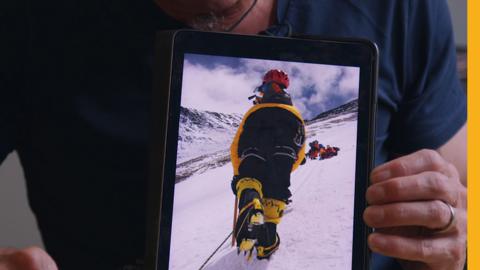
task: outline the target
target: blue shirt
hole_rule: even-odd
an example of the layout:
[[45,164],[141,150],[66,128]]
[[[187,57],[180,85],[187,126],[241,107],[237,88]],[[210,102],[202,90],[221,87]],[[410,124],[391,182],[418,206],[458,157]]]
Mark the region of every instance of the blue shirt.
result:
[[[53,1],[7,0],[0,4],[1,35],[0,54],[0,161],[13,150],[18,151],[26,177],[30,204],[35,214],[47,249],[62,269],[88,269],[94,265],[105,270],[134,262],[144,254],[145,201],[147,172],[147,149],[151,84],[151,61],[154,34],[157,30],[181,28],[185,26],[167,17],[152,1]],[[385,162],[393,154],[407,153],[423,148],[438,148],[456,133],[466,120],[466,101],[456,74],[455,49],[446,1],[434,0],[363,1],[359,0],[311,1],[278,0],[278,23],[290,23],[294,32],[335,37],[364,37],[376,42],[380,50],[380,70],[376,144],[376,165]],[[374,263],[376,269],[396,269],[381,263],[396,263],[380,256]]]

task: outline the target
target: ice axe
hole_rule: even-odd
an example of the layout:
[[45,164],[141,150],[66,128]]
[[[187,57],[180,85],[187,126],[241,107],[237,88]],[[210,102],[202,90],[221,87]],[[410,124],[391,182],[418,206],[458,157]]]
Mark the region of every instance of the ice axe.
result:
[[234,247],[235,245],[235,227],[237,219],[238,204],[238,200],[236,196],[235,195],[234,212],[233,222],[232,237],[232,241],[231,246]]

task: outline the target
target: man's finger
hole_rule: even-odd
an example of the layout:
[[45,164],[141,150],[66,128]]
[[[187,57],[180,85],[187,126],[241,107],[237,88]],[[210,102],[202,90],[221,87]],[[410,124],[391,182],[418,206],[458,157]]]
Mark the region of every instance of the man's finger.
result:
[[50,256],[43,250],[37,247],[31,247],[23,249],[0,249],[0,270],[58,270],[56,264]]
[[397,202],[422,201],[431,200],[442,200],[456,207],[459,200],[459,183],[456,181],[439,172],[428,171],[422,173],[410,176],[399,177],[383,181],[372,185],[367,189],[366,196],[368,203],[372,205],[383,204]]
[[436,199],[435,201],[421,202],[395,203],[383,205],[370,206],[365,209],[364,214],[364,219],[367,225],[374,228],[382,228],[406,226],[421,226],[433,229],[437,229],[445,227],[450,222],[451,216],[450,208],[443,202]]
[[417,174],[426,171],[432,171],[445,172],[450,169],[447,162],[434,150],[421,150],[409,155],[403,156],[379,166],[372,171],[371,176],[371,182],[376,183],[393,178]]
[[456,239],[443,237],[441,238],[408,238],[399,236],[380,233],[372,233],[368,239],[368,243],[372,251],[379,253],[383,255],[411,261],[420,261],[429,264],[433,264],[440,265],[444,262],[448,261],[452,262],[463,261],[465,254],[465,245]]

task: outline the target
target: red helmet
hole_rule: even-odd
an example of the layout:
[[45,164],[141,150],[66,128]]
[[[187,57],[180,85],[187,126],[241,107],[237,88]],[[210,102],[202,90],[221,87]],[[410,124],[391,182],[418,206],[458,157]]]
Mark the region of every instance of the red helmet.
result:
[[263,83],[265,83],[272,82],[272,81],[282,85],[286,88],[288,88],[289,84],[289,80],[288,76],[284,71],[276,69],[272,69],[265,74],[263,78]]

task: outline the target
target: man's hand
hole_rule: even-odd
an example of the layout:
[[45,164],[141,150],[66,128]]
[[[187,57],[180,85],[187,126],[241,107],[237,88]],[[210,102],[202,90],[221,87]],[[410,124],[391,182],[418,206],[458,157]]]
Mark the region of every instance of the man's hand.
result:
[[8,249],[0,248],[0,270],[56,270],[58,269],[55,263],[51,257],[43,250],[37,247],[31,247],[24,249]]
[[[366,192],[367,200],[370,205],[364,212],[364,220],[368,226],[375,228],[375,232],[369,236],[368,243],[372,251],[388,256],[398,258],[405,269],[423,269],[456,270],[463,269],[466,255],[466,213],[467,197],[466,187],[462,185],[456,168],[435,151],[431,150],[423,150],[395,159],[374,169],[371,175],[371,185]],[[451,212],[447,202],[455,209],[455,223],[446,231],[438,232],[449,224],[451,217]]]

